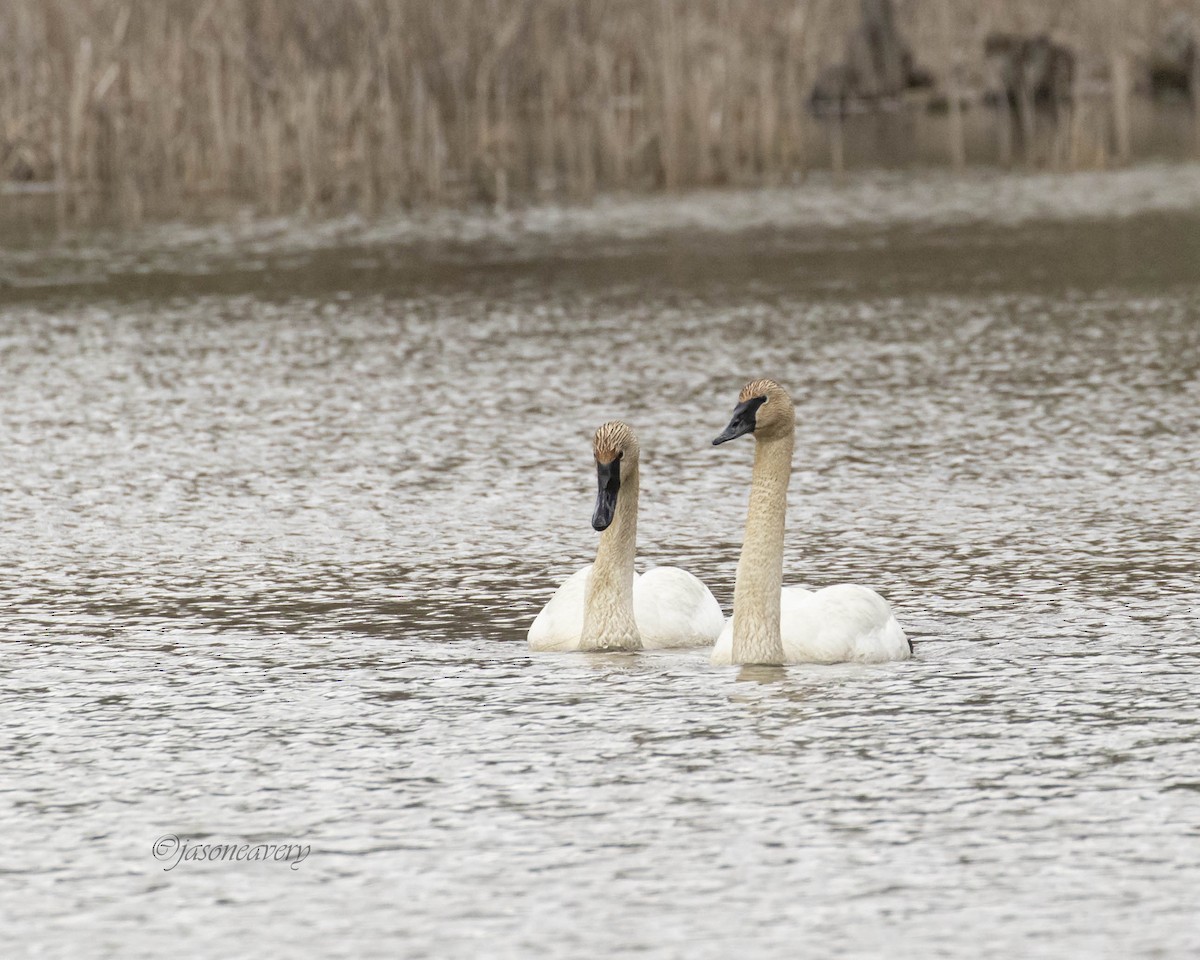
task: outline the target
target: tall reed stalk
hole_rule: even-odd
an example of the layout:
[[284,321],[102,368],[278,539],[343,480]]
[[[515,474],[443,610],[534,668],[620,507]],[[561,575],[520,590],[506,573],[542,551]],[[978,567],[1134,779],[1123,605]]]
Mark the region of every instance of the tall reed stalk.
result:
[[[260,212],[376,212],[401,207],[542,199],[585,200],[598,192],[796,182],[833,147],[836,167],[881,158],[850,156],[851,142],[807,113],[806,97],[818,70],[841,56],[845,34],[858,20],[858,4],[839,0],[338,0],[5,0],[0,6],[0,183],[51,185],[64,223],[114,215],[128,221],[249,206]],[[1125,55],[1167,11],[1188,4],[1200,17],[1200,0],[897,0],[900,26],[922,64],[949,69],[954,108],[948,155],[957,167],[965,157],[958,94],[983,84],[982,39],[986,29],[1057,32],[1083,53],[1083,71],[1115,72],[1127,86]],[[1113,3],[1142,11],[1114,49]],[[1124,153],[1129,129],[1124,94],[1112,99],[1118,152]]]

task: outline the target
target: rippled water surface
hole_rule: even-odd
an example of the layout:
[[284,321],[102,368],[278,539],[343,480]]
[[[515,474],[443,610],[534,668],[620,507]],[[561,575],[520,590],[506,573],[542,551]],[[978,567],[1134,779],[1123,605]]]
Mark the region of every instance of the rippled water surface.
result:
[[[1196,749],[1200,540],[1200,212],[1158,206],[968,223],[887,216],[887,199],[858,188],[861,205],[882,204],[879,228],[858,220],[680,224],[668,232],[545,231],[535,240],[356,236],[314,245],[198,243],[104,257],[95,247],[8,251],[0,296],[0,677],[0,881],[5,932],[37,956],[604,956],[1194,957],[1200,949],[1200,750]],[[799,426],[784,569],[791,583],[869,583],[890,599],[917,646],[913,662],[875,667],[710,668],[705,653],[529,656],[523,631],[558,582],[593,555],[591,430],[616,415],[634,423],[644,448],[640,562],[681,564],[706,580],[729,611],[753,445],[710,446],[747,378],[780,378],[798,398]],[[169,834],[194,844],[298,844],[311,848],[301,863],[171,861]]]

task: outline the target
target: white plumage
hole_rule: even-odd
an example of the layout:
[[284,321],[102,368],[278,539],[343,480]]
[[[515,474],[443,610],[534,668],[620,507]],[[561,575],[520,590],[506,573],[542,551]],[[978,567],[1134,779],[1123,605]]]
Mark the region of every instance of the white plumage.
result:
[[[909,658],[911,651],[909,642],[886,600],[869,588],[847,584],[826,587],[814,592],[798,586],[783,587],[780,594],[781,608],[780,632],[784,650],[784,661],[791,663],[883,662]],[[720,665],[732,664],[732,617],[724,626],[712,653],[712,663]]]
[[[708,646],[721,633],[725,618],[714,596],[696,577],[681,569],[673,567],[657,567],[641,575],[634,573],[633,592],[634,617],[644,650]],[[528,635],[529,646],[536,651],[571,651],[579,649],[582,634],[587,583],[592,567],[590,563],[563,582],[532,623]]]

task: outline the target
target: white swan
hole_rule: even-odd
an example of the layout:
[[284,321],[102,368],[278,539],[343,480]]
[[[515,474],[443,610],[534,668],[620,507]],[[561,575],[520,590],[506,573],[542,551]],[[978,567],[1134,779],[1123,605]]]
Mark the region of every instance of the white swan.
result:
[[727,429],[712,442],[716,445],[751,432],[757,441],[745,537],[736,575],[733,615],[723,630],[712,653],[713,664],[752,664],[874,662],[908,659],[912,648],[886,600],[868,588],[851,585],[830,586],[814,592],[798,587],[782,588],[783,545],[787,488],[791,474],[796,415],[789,394],[773,380],[759,379],[744,386]]
[[592,440],[599,486],[592,526],[602,532],[595,561],[565,580],[535,619],[528,632],[529,647],[537,651],[589,651],[632,650],[704,646],[713,643],[724,626],[724,615],[712,594],[695,576],[675,567],[657,567],[639,577],[634,571],[639,489],[639,444],[630,426],[615,420],[600,427]]

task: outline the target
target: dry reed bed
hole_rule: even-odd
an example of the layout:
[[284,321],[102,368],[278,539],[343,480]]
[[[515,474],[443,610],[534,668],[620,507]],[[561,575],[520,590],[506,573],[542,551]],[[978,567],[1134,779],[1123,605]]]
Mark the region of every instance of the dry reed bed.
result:
[[[586,199],[598,191],[787,182],[804,173],[826,135],[804,106],[815,73],[840,55],[844,35],[857,19],[857,3],[840,0],[295,0],[8,0],[0,8],[0,180],[53,184],[61,222],[116,215],[128,221],[250,204],[259,212],[380,211],[421,204],[505,203],[514,198]],[[1137,54],[1175,8],[1200,12],[1200,0],[898,0],[900,27],[921,61],[966,90],[982,84],[982,37],[989,30],[1053,31],[1081,52],[1084,75],[1107,76],[1120,58]]]

